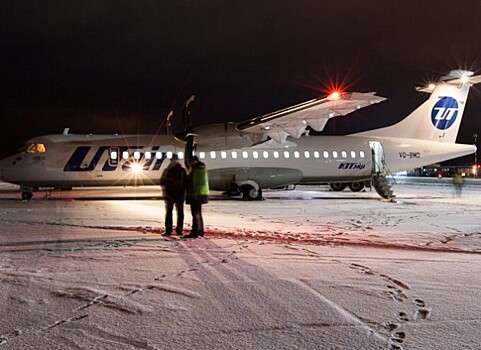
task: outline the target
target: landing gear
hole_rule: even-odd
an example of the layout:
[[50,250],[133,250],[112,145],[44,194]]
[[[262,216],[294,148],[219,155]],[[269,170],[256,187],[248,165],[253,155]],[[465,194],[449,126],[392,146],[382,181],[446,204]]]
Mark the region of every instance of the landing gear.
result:
[[361,191],[364,187],[365,186],[364,182],[361,182],[357,181],[359,182],[343,183],[330,183],[330,186],[332,190],[336,192],[340,192],[344,190],[347,186],[353,192],[357,192]]
[[262,191],[261,189],[257,189],[253,186],[249,185],[245,185],[241,187],[241,191],[243,196],[242,199],[251,201],[254,200],[258,200],[262,199]]
[[364,187],[364,183],[362,182],[353,182],[348,185],[349,189],[353,192],[357,192],[361,191]]
[[343,191],[347,186],[347,184],[345,183],[330,183],[330,186],[333,191],[338,192]]
[[34,187],[28,186],[22,186],[20,187],[22,200],[28,201],[29,200],[33,197],[33,191],[35,190]]
[[33,193],[31,192],[22,192],[21,194],[22,200],[28,201],[33,197]]

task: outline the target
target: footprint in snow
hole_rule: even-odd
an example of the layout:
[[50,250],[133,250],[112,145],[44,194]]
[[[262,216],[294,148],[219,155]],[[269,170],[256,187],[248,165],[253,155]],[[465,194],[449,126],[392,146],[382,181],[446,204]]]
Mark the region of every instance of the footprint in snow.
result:
[[414,304],[418,307],[425,307],[426,305],[426,304],[423,300],[419,299],[415,299],[414,302]]
[[428,309],[424,308],[420,308],[422,309],[419,309],[415,312],[414,317],[415,320],[424,320],[428,319],[430,313]]
[[395,330],[399,327],[399,325],[394,323],[387,323],[389,324],[385,324],[382,326],[390,332],[394,331]]
[[404,312],[399,312],[398,317],[399,320],[404,321],[409,321],[409,319],[406,313]]
[[391,336],[391,340],[396,342],[399,343],[403,343],[406,338],[406,336],[405,332],[396,332]]

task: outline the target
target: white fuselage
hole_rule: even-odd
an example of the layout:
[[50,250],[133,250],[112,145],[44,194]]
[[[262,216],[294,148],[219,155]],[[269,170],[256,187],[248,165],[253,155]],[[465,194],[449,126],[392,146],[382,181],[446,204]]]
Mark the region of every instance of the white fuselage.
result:
[[[256,175],[256,169],[263,176],[258,186],[265,188],[295,183],[317,183],[359,181],[369,179],[372,174],[376,157],[384,157],[384,162],[391,172],[397,172],[435,163],[473,153],[475,149],[473,145],[468,145],[389,137],[357,136],[308,136],[282,144],[267,142],[259,145],[237,149],[213,150],[198,148],[196,153],[208,168],[211,188],[215,190],[224,190],[229,182]],[[29,140],[33,144],[43,144],[45,152],[22,152],[4,159],[0,163],[0,180],[34,188],[43,187],[54,187],[58,188],[82,186],[143,185],[155,185],[159,183],[161,173],[168,163],[170,152],[183,154],[184,144],[171,136],[137,135],[50,135]],[[139,164],[143,170],[135,174],[132,170],[132,164]],[[372,142],[380,143],[381,153],[372,147]],[[116,153],[117,157],[113,160],[112,153]]]

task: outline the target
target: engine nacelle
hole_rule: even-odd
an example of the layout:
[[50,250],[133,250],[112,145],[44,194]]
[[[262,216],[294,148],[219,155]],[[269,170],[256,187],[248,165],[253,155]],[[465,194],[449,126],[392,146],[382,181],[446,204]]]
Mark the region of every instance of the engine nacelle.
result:
[[228,193],[240,193],[243,186],[251,186],[260,190],[268,188],[284,186],[298,183],[301,179],[303,175],[301,171],[297,169],[285,168],[263,167],[248,167],[244,168],[238,167],[229,168],[213,169],[208,171],[209,175],[209,187],[214,190],[225,191]]
[[197,151],[221,150],[238,149],[248,147],[261,142],[267,140],[267,136],[263,135],[248,133],[237,130],[234,123],[222,123],[216,124],[196,127],[191,132],[196,135],[195,142]]

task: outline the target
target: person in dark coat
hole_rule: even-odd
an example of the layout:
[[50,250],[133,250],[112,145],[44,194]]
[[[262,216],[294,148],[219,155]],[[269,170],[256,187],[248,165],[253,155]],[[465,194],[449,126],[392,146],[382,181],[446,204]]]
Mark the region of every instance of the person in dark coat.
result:
[[189,235],[185,236],[187,238],[196,238],[204,235],[204,230],[202,212],[202,204],[208,203],[209,193],[209,188],[207,170],[205,164],[199,160],[197,156],[191,156],[193,157],[186,156],[186,166],[189,171],[186,183],[186,203],[190,204],[192,217],[192,229]]
[[173,154],[169,165],[163,172],[160,180],[160,184],[162,188],[165,205],[165,231],[162,236],[171,236],[173,229],[173,208],[176,207],[177,223],[175,230],[178,235],[182,235],[184,219],[184,208],[186,176],[186,171],[178,161],[178,157],[177,154]]

